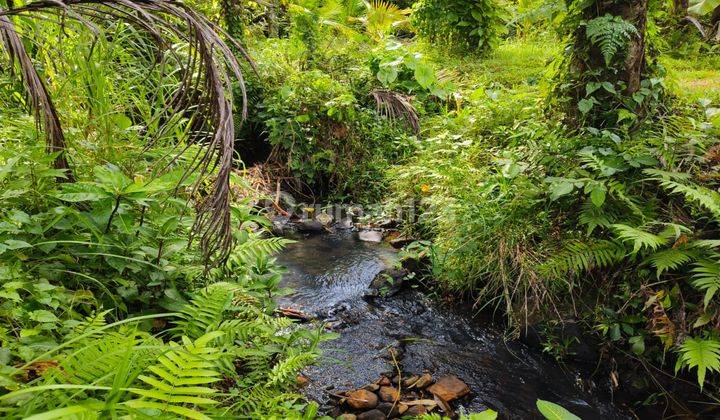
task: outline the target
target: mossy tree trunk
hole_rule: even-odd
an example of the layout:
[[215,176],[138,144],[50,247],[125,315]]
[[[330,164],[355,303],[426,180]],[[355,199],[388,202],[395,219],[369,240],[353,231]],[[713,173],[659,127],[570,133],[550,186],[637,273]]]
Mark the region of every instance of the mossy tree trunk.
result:
[[581,0],[568,0],[568,7],[571,13],[566,24],[573,40],[564,75],[558,87],[559,99],[565,102],[569,122],[577,127],[588,126],[600,129],[625,127],[629,130],[648,114],[649,105],[657,103],[662,89],[657,80],[651,77],[655,67],[648,64],[646,36],[649,0],[597,0],[591,3]]
[[689,0],[673,0],[674,10],[673,10],[676,15],[681,16],[685,16],[688,14]]
[[[595,5],[587,8],[584,13],[584,20],[589,21],[596,18],[608,15],[617,16],[635,26],[637,33],[628,40],[626,50],[621,52],[624,57],[622,61],[616,65],[617,73],[612,82],[624,82],[626,85],[625,94],[632,94],[639,90],[641,80],[646,68],[645,41],[645,35],[647,23],[648,5],[648,0],[598,0]],[[585,27],[579,27],[576,38],[577,42],[582,43],[581,48],[588,48],[589,53],[588,60],[580,64],[582,71],[608,73],[604,57],[599,46],[593,44],[586,38]]]

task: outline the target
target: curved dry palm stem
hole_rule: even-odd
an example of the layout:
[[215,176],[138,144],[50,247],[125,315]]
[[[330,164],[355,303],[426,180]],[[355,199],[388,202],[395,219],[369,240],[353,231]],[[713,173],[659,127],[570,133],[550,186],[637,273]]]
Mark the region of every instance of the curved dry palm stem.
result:
[[[52,101],[26,52],[9,16],[25,16],[38,19],[47,14],[60,14],[60,21],[75,20],[88,27],[90,21],[121,20],[150,35],[158,49],[159,68],[164,72],[168,55],[180,67],[179,86],[163,109],[155,117],[167,121],[174,121],[177,115],[187,116],[192,128],[188,141],[175,146],[176,157],[187,151],[193,145],[201,145],[202,151],[194,157],[184,179],[195,173],[200,174],[193,190],[197,194],[207,176],[215,176],[212,193],[207,196],[200,205],[192,236],[199,236],[206,263],[224,260],[232,244],[230,220],[230,196],[229,183],[233,159],[235,131],[233,120],[232,76],[238,81],[242,95],[242,121],[247,117],[247,97],[241,67],[231,48],[222,39],[223,31],[189,7],[177,1],[165,0],[39,0],[14,8],[0,9],[3,38],[12,57],[19,61],[34,107],[44,122],[50,151],[61,151],[65,149],[64,136]],[[170,47],[170,40],[181,40],[189,46],[188,52],[184,58]],[[254,67],[245,49],[233,39],[230,43]],[[148,139],[148,147],[153,145],[155,139]],[[61,160],[58,164],[67,166],[67,161]],[[66,159],[62,152],[59,159]],[[158,132],[162,135],[164,131],[162,127]],[[167,165],[173,165],[177,157]]]
[[416,110],[412,105],[410,97],[401,93],[389,90],[379,89],[371,93],[376,102],[376,109],[379,114],[384,116],[393,122],[398,119],[404,120],[407,126],[412,130],[414,134],[419,134],[420,130],[420,124],[418,115]]
[[48,153],[59,153],[54,162],[55,168],[66,170],[66,180],[72,181],[72,174],[65,154],[66,142],[59,118],[49,93],[33,65],[32,61],[15,29],[13,22],[6,16],[0,16],[0,40],[10,59],[11,69],[16,63],[19,68],[20,76],[27,91],[31,107],[35,115],[36,122],[43,127],[45,133]]

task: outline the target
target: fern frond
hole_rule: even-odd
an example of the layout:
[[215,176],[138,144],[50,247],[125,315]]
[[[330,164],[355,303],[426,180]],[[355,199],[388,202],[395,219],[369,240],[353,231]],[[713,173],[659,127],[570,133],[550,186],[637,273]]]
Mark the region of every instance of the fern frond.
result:
[[654,253],[646,259],[648,263],[657,269],[656,273],[658,278],[664,273],[671,270],[675,270],[688,263],[697,260],[699,257],[698,253],[690,249],[675,249],[671,248]]
[[665,245],[669,242],[668,238],[660,235],[656,235],[646,231],[623,224],[613,224],[612,226],[618,238],[619,239],[624,242],[631,242],[633,246],[633,250],[632,253],[635,254],[641,250],[647,248],[654,251],[661,246]]
[[266,386],[270,386],[286,384],[292,380],[294,381],[298,373],[306,366],[315,362],[317,358],[316,354],[312,353],[304,352],[291,351],[289,355],[278,363],[274,365],[268,376],[268,381]]
[[236,293],[242,289],[239,286],[234,284],[223,282],[219,282],[210,285],[196,294],[194,298],[180,310],[179,320],[175,322],[176,326],[171,330],[176,337],[186,336],[191,338],[196,339],[211,331],[217,330],[220,324],[226,319],[225,312],[229,310]]
[[259,259],[266,259],[280,251],[287,245],[294,241],[279,237],[265,238],[261,238],[252,236],[236,245],[228,259],[226,266],[229,268],[240,266],[249,266],[253,264]]
[[695,264],[695,268],[691,271],[695,274],[692,275],[692,285],[697,289],[705,292],[704,303],[706,308],[711,300],[720,288],[720,263],[715,260],[704,260]]
[[586,36],[593,44],[599,48],[604,58],[606,66],[610,65],[617,52],[626,48],[629,40],[634,36],[640,36],[637,28],[631,23],[619,17],[608,14],[591,20],[586,23]]
[[677,361],[675,370],[678,371],[683,367],[687,367],[688,369],[697,368],[697,376],[701,391],[705,381],[706,372],[720,372],[720,342],[714,339],[690,338],[685,341],[680,347],[679,351],[680,355]]
[[679,176],[679,174],[655,170],[644,170],[645,173],[652,176],[651,179],[657,182],[664,188],[674,194],[682,195],[688,200],[696,203],[708,210],[716,219],[720,219],[720,194],[707,188],[694,184],[687,185],[682,181],[687,182],[688,177],[683,176]]
[[224,334],[220,332],[211,332],[193,341],[183,336],[183,345],[171,342],[172,349],[158,358],[158,363],[149,367],[146,375],[141,375],[137,378],[151,387],[146,389],[133,388],[129,391],[142,397],[123,403],[129,407],[137,409],[149,408],[180,415],[195,419],[204,419],[209,418],[200,412],[188,407],[197,405],[202,406],[214,405],[218,402],[212,398],[218,391],[208,386],[223,379],[217,369],[219,360],[223,355],[220,350],[209,345],[213,341]]
[[125,361],[127,357],[132,357],[133,367],[141,368],[149,364],[153,357],[157,355],[157,352],[145,353],[134,350],[137,345],[148,344],[156,340],[149,337],[141,337],[138,333],[126,334],[111,332],[97,339],[86,343],[84,347],[69,355],[60,365],[60,374],[55,375],[65,383],[74,384],[108,385],[112,382],[114,374]]
[[579,241],[574,241],[566,245],[565,250],[558,255],[549,259],[540,266],[540,270],[559,278],[563,277],[570,273],[576,273],[588,271],[595,268],[601,268],[608,267],[621,261],[626,257],[626,249],[621,245],[611,241],[601,241],[593,243],[587,243]]
[[609,228],[615,220],[615,216],[605,210],[608,207],[599,207],[595,205],[590,201],[586,201],[583,205],[579,217],[579,221],[583,224],[587,226],[587,231],[586,233],[589,237],[597,227]]

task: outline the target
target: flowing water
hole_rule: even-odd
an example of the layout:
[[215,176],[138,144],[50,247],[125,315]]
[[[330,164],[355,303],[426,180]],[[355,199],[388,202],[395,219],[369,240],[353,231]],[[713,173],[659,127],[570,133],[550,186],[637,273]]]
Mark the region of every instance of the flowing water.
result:
[[445,374],[457,375],[471,387],[472,395],[461,401],[461,410],[475,412],[490,408],[499,412],[503,418],[540,418],[535,405],[538,398],[558,403],[584,419],[629,418],[598,392],[586,392],[578,385],[579,375],[554,363],[521,343],[504,341],[501,331],[488,322],[473,318],[470,312],[436,306],[419,292],[410,290],[393,297],[367,302],[362,298],[374,276],[396,259],[396,253],[389,247],[360,242],[352,232],[313,236],[303,239],[290,246],[278,260],[288,269],[283,285],[294,289],[294,293],[282,299],[280,304],[300,309],[334,325],[341,337],[323,344],[324,361],[305,372],[310,381],[306,391],[308,396],[322,404],[327,402],[331,393],[357,388],[377,380],[382,373],[395,371],[395,365],[387,357],[389,347],[402,349],[399,362],[405,372],[418,373],[429,372],[436,378]]

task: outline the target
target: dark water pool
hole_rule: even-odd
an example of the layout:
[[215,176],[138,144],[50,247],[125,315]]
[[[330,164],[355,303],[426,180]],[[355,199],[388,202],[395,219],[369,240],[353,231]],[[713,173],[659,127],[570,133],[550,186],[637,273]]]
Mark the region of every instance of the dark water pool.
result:
[[503,418],[522,419],[541,418],[534,404],[538,398],[558,403],[584,419],[620,419],[629,417],[611,403],[602,392],[589,392],[580,388],[578,374],[567,368],[563,369],[537,352],[518,342],[504,340],[502,332],[487,322],[473,318],[470,313],[438,307],[419,292],[409,291],[394,297],[381,299],[368,303],[362,297],[374,276],[396,259],[396,253],[388,247],[361,242],[353,233],[314,235],[290,246],[278,259],[288,270],[283,284],[295,290],[293,294],[282,299],[280,304],[301,309],[336,324],[340,337],[323,345],[325,359],[305,373],[311,381],[306,390],[308,396],[322,404],[328,400],[330,393],[356,388],[374,381],[384,372],[394,371],[394,364],[385,358],[390,347],[404,349],[399,362],[405,372],[420,373],[426,370],[436,377],[454,373],[472,388],[472,397],[463,400],[461,410],[472,412],[481,411],[489,407],[499,412]]

